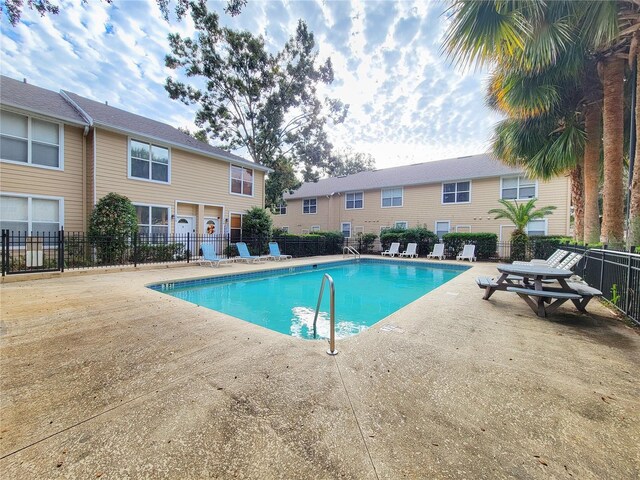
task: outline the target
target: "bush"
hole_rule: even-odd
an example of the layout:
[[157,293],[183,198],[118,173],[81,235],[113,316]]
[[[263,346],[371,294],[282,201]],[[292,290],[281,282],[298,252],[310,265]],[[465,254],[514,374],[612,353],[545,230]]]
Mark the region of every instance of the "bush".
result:
[[533,237],[529,237],[529,249],[531,258],[546,259],[557,249],[563,247],[561,246],[572,240],[570,237],[556,236],[535,236]]
[[89,240],[95,245],[99,263],[106,264],[114,262],[122,262],[125,253],[129,245],[130,239],[138,232],[138,222],[135,208],[127,197],[112,192],[100,199],[94,208],[90,218],[89,227]]
[[334,255],[342,252],[343,236],[341,232],[315,232],[312,234],[304,235],[284,234],[272,239],[278,243],[282,254],[291,255],[294,257],[300,257],[324,255]]
[[186,254],[184,244],[180,243],[170,243],[157,245],[151,244],[143,244],[138,246],[137,251],[137,263],[145,263],[164,262],[176,260],[181,260],[186,258]]
[[510,261],[524,261],[527,259],[527,255],[529,244],[529,239],[528,235],[521,231],[515,231],[511,234],[511,246]]
[[415,228],[403,229],[388,229],[383,231],[380,236],[380,239],[383,250],[387,250],[393,242],[399,242],[402,249],[406,249],[408,243],[418,243],[418,252],[421,254],[425,254],[430,253],[433,249],[433,245],[439,242],[436,234],[424,227],[413,227]]
[[373,248],[374,243],[378,236],[373,233],[358,233],[356,236],[357,246],[358,252],[363,253],[371,253]]
[[498,238],[496,234],[492,233],[449,233],[443,235],[443,242],[445,245],[445,250],[449,256],[454,256],[461,252],[465,244],[472,244],[476,245],[475,255],[479,259],[488,259],[495,256],[497,249],[497,242]]
[[244,214],[242,220],[242,236],[251,238],[260,237],[268,237],[271,235],[272,223],[271,217],[267,210],[259,207],[253,207]]

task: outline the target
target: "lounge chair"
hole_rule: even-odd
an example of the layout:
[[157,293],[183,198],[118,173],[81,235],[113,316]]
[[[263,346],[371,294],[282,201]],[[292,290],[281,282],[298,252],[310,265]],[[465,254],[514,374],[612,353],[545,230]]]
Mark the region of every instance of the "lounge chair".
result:
[[383,256],[387,255],[393,257],[398,254],[399,254],[400,243],[398,242],[393,242],[388,250],[384,251],[381,253]]
[[281,254],[278,243],[276,242],[270,242],[269,245],[270,253],[270,257],[275,260],[283,260],[290,259],[293,257],[290,255],[285,255]]
[[200,249],[201,247],[203,254],[203,258],[197,262],[202,266],[206,264],[211,267],[218,267],[223,264],[228,263],[232,263],[233,259],[217,257],[214,244],[208,244],[202,243]]
[[456,260],[468,260],[471,262],[476,261],[475,252],[475,245],[469,244],[471,245],[464,245],[463,251],[456,257]]
[[434,246],[434,247],[433,251],[429,254],[428,253],[427,258],[437,258],[443,261],[445,257],[444,248],[445,247],[443,243],[439,243]]
[[400,254],[401,257],[409,257],[411,258],[416,257],[417,259],[417,243],[409,243],[405,251],[401,253]]
[[[574,252],[567,255],[565,259],[556,266],[550,268],[556,268],[566,270],[571,270],[583,257],[583,255]],[[522,281],[523,279],[521,276],[510,275],[506,278],[511,281]],[[556,282],[556,280],[550,279],[543,279],[542,282],[548,284]],[[516,261],[512,263],[517,264]],[[526,262],[523,263],[527,264]]]
[[546,259],[533,259],[529,262],[519,261],[515,261],[511,263],[518,265],[540,265],[552,267],[557,267],[565,257],[570,253],[561,249],[557,249],[553,254]]
[[252,256],[249,252],[246,243],[242,242],[237,242],[236,245],[239,253],[239,257],[235,257],[235,261],[241,261],[249,263],[254,263],[262,261],[266,261],[271,256]]

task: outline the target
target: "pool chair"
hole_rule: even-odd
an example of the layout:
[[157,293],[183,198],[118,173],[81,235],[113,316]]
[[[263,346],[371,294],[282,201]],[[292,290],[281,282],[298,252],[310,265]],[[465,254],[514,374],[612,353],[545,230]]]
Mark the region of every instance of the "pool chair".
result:
[[463,251],[456,257],[456,260],[468,260],[471,262],[476,261],[475,252],[475,245],[464,245]]
[[197,263],[202,266],[207,265],[211,267],[219,267],[220,265],[233,262],[233,259],[222,258],[217,256],[215,250],[215,246],[212,244],[206,244],[202,243],[200,248],[201,248],[203,254],[203,258]]
[[270,253],[270,257],[275,260],[283,260],[290,259],[293,257],[290,255],[285,255],[281,254],[279,247],[279,244],[276,242],[270,242],[269,245]]
[[553,267],[557,267],[570,253],[566,251],[561,249],[557,249],[553,254],[546,259],[533,259],[529,262],[519,261],[515,261],[511,263],[518,265],[536,265]]
[[411,257],[409,258],[417,257],[417,243],[409,243],[407,246],[406,250],[399,255],[402,257]]
[[241,261],[249,263],[254,263],[268,260],[271,256],[252,256],[249,252],[246,243],[242,242],[237,242],[236,245],[239,253],[239,257],[235,257],[235,261]]
[[427,258],[437,258],[443,261],[445,257],[444,248],[445,247],[443,243],[439,243],[434,246],[434,247],[433,251],[429,254],[428,253]]
[[388,250],[382,252],[381,254],[384,256],[388,255],[389,256],[393,257],[398,254],[399,254],[400,243],[398,242],[393,242]]

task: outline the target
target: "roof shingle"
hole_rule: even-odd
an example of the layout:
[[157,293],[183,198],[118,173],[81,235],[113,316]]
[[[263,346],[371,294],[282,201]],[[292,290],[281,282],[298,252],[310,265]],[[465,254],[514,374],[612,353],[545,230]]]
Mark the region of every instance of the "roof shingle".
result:
[[315,183],[311,182],[305,183],[292,194],[285,195],[285,200],[305,198],[354,191],[435,183],[457,180],[466,180],[523,173],[521,170],[508,166],[499,161],[490,153],[428,162],[371,171],[367,171],[342,177],[334,177],[323,179]]

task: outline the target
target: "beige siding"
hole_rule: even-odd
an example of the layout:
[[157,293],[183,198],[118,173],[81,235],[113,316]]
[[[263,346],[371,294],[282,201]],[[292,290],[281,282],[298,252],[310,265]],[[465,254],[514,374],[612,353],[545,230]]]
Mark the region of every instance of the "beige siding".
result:
[[128,140],[127,136],[102,129],[97,130],[97,198],[99,199],[110,192],[115,191],[130,198],[132,202],[157,205],[165,205],[171,207],[171,211],[174,215],[177,202],[224,207],[226,216],[231,212],[242,213],[253,206],[263,206],[264,173],[254,170],[254,196],[250,197],[230,194],[230,164],[171,147],[171,163],[170,184],[165,184],[128,178]]
[[25,165],[19,165],[0,161],[0,190],[3,192],[60,197],[64,197],[64,226],[67,231],[83,231],[83,161],[82,157],[83,129],[69,126],[64,127],[64,171],[54,170]]
[[94,131],[91,129],[86,139],[86,173],[87,179],[86,198],[86,202],[88,215],[90,215],[94,205]]
[[[300,233],[304,229],[308,229],[313,225],[319,224],[323,230],[340,230],[342,222],[351,222],[352,231],[361,226],[364,231],[379,234],[381,227],[389,227],[400,221],[408,222],[409,227],[422,226],[435,230],[435,221],[449,221],[452,232],[458,225],[461,231],[500,233],[500,225],[508,223],[493,219],[494,215],[487,214],[490,209],[500,207],[500,177],[471,180],[471,202],[467,204],[442,204],[442,183],[404,187],[403,206],[385,208],[381,206],[381,189],[364,191],[364,209],[345,209],[345,193],[318,198],[318,213],[314,215],[302,215],[302,200],[289,200],[286,215],[274,215],[274,226],[288,226],[291,233]],[[547,182],[538,182],[538,206],[554,205],[558,208],[548,219],[548,234],[568,234],[569,224],[569,182],[567,177],[559,177]]]

